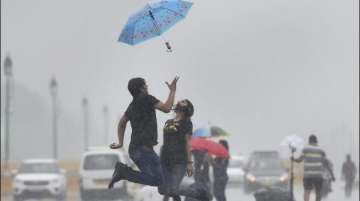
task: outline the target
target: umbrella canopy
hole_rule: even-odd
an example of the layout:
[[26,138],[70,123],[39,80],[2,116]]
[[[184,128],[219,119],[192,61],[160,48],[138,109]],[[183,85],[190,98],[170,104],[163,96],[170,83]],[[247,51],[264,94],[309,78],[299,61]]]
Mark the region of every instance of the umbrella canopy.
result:
[[193,136],[196,137],[216,137],[229,136],[229,134],[223,129],[217,126],[211,126],[209,127],[205,127],[196,129],[193,133]]
[[210,129],[208,128],[198,128],[193,132],[193,136],[196,137],[211,137]]
[[219,127],[215,126],[211,126],[210,129],[212,138],[213,137],[228,136],[230,135],[223,129]]
[[295,149],[295,155],[300,155],[300,154],[302,150],[305,145],[304,140],[300,137],[296,135],[289,135],[291,136],[286,136],[281,142],[280,144],[281,148],[281,152],[284,157],[288,157],[291,153],[291,149]]
[[210,154],[220,157],[229,158],[229,153],[227,149],[222,145],[216,142],[209,140],[205,138],[193,137],[191,140],[191,146],[193,150],[204,150],[208,152]]
[[123,42],[130,45],[134,45],[142,42],[154,37],[159,36],[169,29],[178,22],[186,16],[188,12],[192,5],[192,3],[187,1],[181,0],[163,0],[157,1],[150,2],[142,9],[133,15],[129,18],[125,27],[122,31],[119,37],[118,41]]

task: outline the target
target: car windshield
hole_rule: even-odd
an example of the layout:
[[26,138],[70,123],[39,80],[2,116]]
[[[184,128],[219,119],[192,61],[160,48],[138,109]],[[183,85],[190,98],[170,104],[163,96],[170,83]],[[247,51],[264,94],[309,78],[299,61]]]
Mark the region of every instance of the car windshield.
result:
[[282,169],[282,165],[280,160],[275,158],[260,158],[262,159],[257,158],[259,159],[254,159],[250,161],[249,165],[249,169],[255,171],[272,170],[277,170]]
[[23,163],[20,167],[18,172],[21,173],[59,173],[60,171],[58,165],[54,163]]
[[119,160],[118,156],[114,154],[99,154],[95,155],[90,155],[85,158],[84,163],[84,169],[87,170],[98,170],[113,169],[115,166],[116,162],[120,161]]

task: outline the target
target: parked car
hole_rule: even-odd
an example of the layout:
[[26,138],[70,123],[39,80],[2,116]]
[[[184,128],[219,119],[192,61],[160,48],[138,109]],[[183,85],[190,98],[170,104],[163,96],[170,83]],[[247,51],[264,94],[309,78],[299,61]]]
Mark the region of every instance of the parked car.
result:
[[112,176],[116,162],[127,163],[127,156],[124,151],[118,150],[112,150],[106,147],[101,147],[97,148],[94,147],[83,153],[80,164],[80,168],[79,172],[80,176],[80,196],[83,201],[95,199],[117,199],[127,195],[126,184],[124,180],[120,181],[115,184],[113,189],[108,189],[108,185],[112,177]]
[[239,184],[243,183],[244,179],[244,174],[245,174],[243,169],[245,165],[244,162],[244,157],[239,155],[240,156],[231,156],[230,160],[229,161],[229,165],[227,171],[227,172],[229,179],[228,183],[231,184]]
[[14,176],[13,187],[13,193],[14,201],[19,201],[28,199],[33,198],[54,198],[57,200],[66,200],[66,180],[65,171],[59,167],[58,161],[51,159],[32,159],[30,160],[23,160],[18,169],[18,170],[13,171]]
[[289,175],[280,158],[278,152],[274,151],[254,151],[250,156],[247,164],[245,168],[244,181],[244,193],[250,193],[264,187],[280,187],[288,190],[289,182]]

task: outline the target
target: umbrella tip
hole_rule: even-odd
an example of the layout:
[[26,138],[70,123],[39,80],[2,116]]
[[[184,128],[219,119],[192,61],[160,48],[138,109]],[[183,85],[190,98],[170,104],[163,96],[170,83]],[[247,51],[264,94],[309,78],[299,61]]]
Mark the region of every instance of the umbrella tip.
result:
[[165,42],[165,44],[167,48],[167,52],[172,52],[172,49],[169,42]]

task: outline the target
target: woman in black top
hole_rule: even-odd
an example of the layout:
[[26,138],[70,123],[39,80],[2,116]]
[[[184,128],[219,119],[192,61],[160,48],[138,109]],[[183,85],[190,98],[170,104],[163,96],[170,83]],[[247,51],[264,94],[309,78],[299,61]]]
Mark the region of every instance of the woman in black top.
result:
[[[214,190],[214,195],[217,201],[226,201],[225,190],[228,179],[227,170],[229,161],[228,158],[226,158],[216,157],[213,161],[212,163],[213,167],[214,181],[213,192]],[[223,145],[228,151],[230,149],[226,140],[220,140],[219,143]]]
[[164,201],[168,201],[170,196],[175,201],[181,201],[180,195],[193,197],[203,201],[202,192],[189,188],[183,188],[179,186],[186,172],[188,176],[192,176],[193,172],[193,166],[191,158],[190,142],[192,134],[193,126],[191,121],[191,117],[194,112],[194,108],[192,104],[189,100],[185,99],[178,102],[174,108],[175,116],[173,119],[168,120],[165,124],[163,131],[163,137],[164,143],[162,147],[160,156],[164,177],[163,185],[159,186],[159,192],[164,195]]

